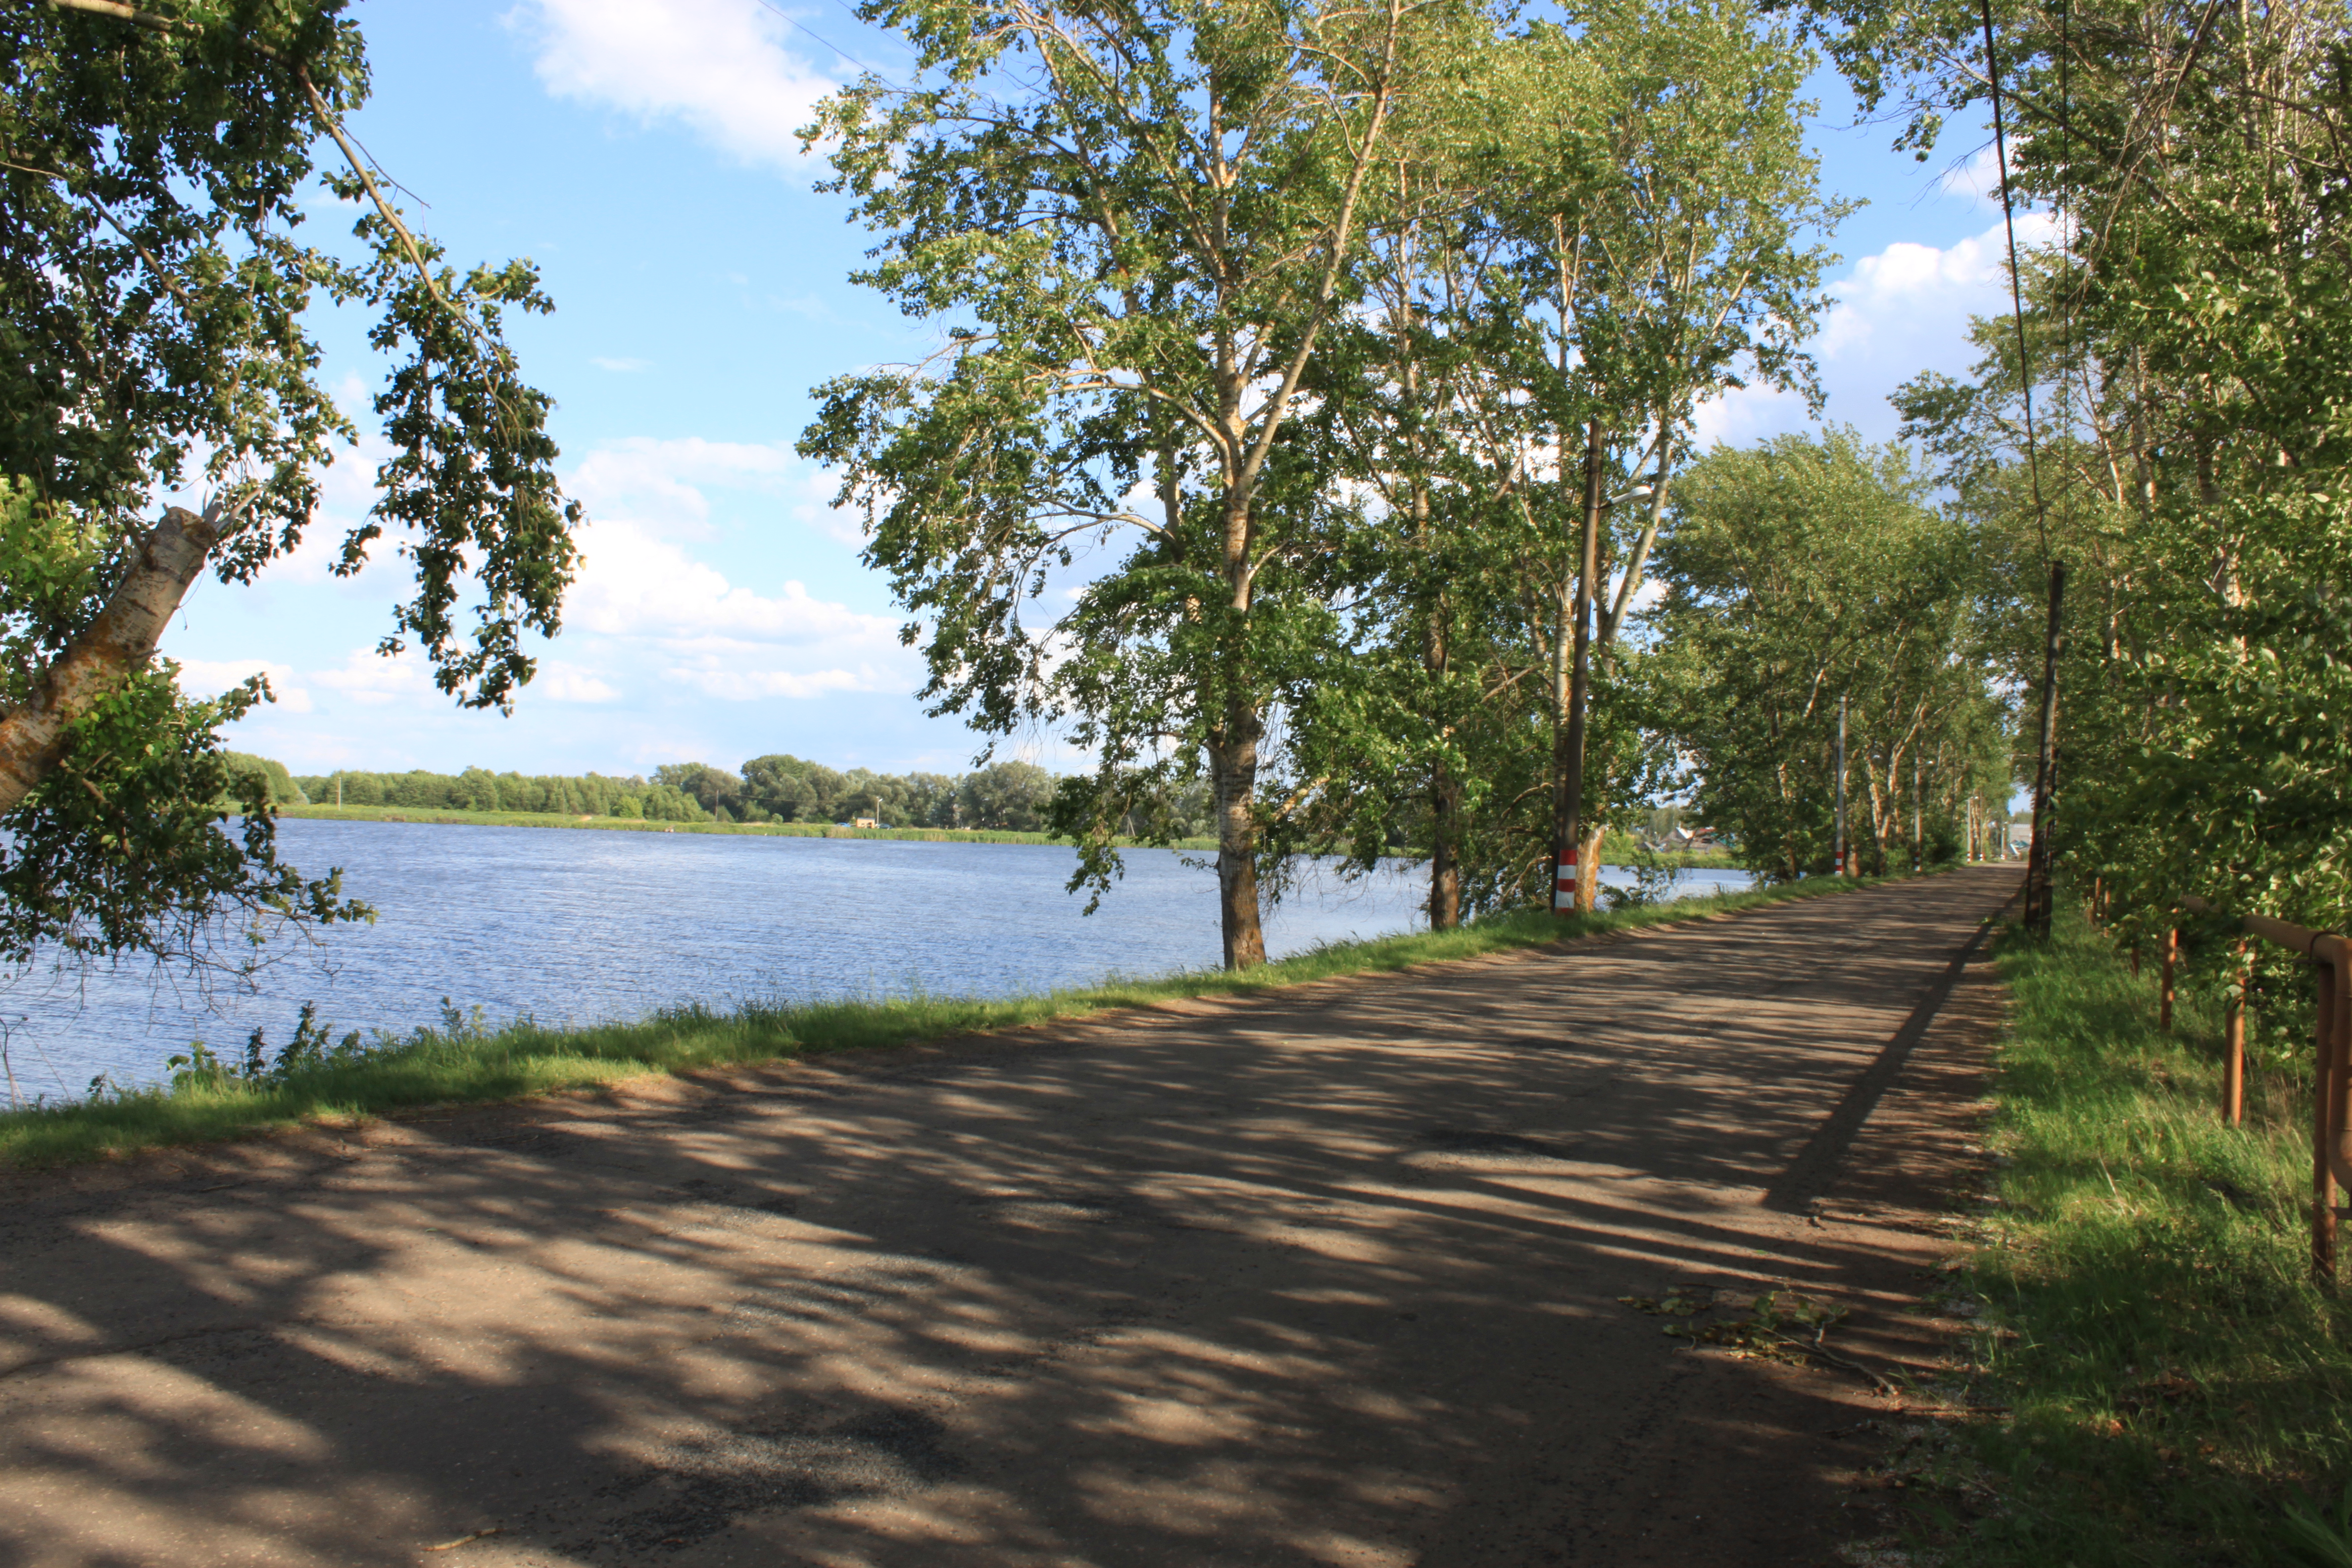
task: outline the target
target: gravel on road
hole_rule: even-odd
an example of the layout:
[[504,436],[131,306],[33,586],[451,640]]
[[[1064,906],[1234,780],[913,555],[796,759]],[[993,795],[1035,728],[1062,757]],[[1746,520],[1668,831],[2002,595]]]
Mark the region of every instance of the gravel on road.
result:
[[[331,1130],[0,1180],[0,1562],[37,1567],[818,1563],[832,1568],[1230,1565],[1808,1564],[1880,1528],[1870,1467],[1945,1344],[1919,1281],[1944,1252],[2000,1004],[1981,936],[2018,879],[1988,867],[1570,945],[1227,1000],[1185,1003],[961,1041]],[[1809,1364],[1735,1326],[1767,1290],[1846,1312]]]

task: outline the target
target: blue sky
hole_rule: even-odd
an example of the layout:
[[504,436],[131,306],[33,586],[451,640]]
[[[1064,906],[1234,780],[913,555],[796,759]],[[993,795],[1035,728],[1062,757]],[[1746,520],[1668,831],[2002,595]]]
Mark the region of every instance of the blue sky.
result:
[[[310,772],[338,768],[635,773],[677,760],[721,763],[782,750],[846,767],[961,769],[978,742],[959,722],[922,715],[918,658],[898,645],[887,585],[859,563],[856,522],[830,510],[831,481],[791,450],[822,382],[863,365],[921,353],[932,336],[847,280],[866,245],[791,135],[821,94],[854,72],[835,48],[893,75],[904,54],[835,0],[522,0],[506,11],[440,0],[359,0],[376,93],[353,127],[380,163],[430,207],[409,209],[459,262],[527,255],[540,265],[558,312],[514,329],[530,376],[554,397],[566,487],[587,504],[586,563],[557,638],[511,716],[459,711],[433,690],[416,662],[375,656],[399,583],[395,561],[341,582],[325,571],[334,538],[366,510],[374,456],[364,446],[334,467],[315,542],[247,589],[201,584],[163,645],[198,690],[267,670],[281,700],[238,725],[234,742]],[[1921,369],[1965,370],[1967,318],[2000,306],[1999,206],[1983,196],[1991,162],[1957,130],[1930,164],[1886,151],[1894,126],[1853,127],[1843,90],[1824,72],[1814,138],[1829,189],[1869,201],[1835,236],[1834,311],[1815,349],[1829,392],[1828,416],[1881,439],[1895,433],[1885,394]],[[1738,395],[1706,411],[1701,435],[1738,444],[1806,424],[1796,399]],[[357,319],[321,321],[328,374],[362,425],[375,373]],[[347,228],[349,213],[321,203],[313,232]]]

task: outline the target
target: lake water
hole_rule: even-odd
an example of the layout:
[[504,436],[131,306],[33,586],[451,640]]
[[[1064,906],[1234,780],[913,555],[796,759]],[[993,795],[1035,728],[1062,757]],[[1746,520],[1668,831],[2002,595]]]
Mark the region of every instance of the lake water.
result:
[[[336,1030],[405,1030],[439,1020],[442,997],[502,1023],[525,1013],[549,1024],[635,1017],[667,1005],[911,994],[1000,995],[1214,966],[1221,961],[1213,871],[1171,850],[1129,851],[1126,874],[1090,917],[1064,888],[1075,863],[1066,847],[283,819],[280,853],[310,873],[342,866],[345,891],[377,907],[377,923],[285,939],[253,994],[204,995],[184,978],[145,968],[68,978],[37,973],[0,991],[8,1060],[21,1095],[74,1098],[100,1072],[126,1084],[159,1079],[164,1058],[199,1037],[231,1057],[257,1023],[281,1046],[306,998]],[[1426,871],[1402,861],[1359,881],[1316,870],[1267,915],[1267,947],[1278,958],[1327,942],[1418,927]],[[1678,893],[1748,885],[1745,873],[1684,872]]]

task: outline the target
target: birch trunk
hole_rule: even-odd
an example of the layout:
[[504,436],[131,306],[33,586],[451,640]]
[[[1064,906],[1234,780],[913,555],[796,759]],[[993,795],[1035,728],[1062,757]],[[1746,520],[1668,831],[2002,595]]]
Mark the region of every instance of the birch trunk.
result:
[[149,661],[162,635],[218,539],[220,519],[216,506],[201,515],[178,508],[170,508],[143,541],[129,572],[96,620],[56,658],[24,705],[0,717],[0,813],[15,808],[53,770],[64,755],[71,725]]

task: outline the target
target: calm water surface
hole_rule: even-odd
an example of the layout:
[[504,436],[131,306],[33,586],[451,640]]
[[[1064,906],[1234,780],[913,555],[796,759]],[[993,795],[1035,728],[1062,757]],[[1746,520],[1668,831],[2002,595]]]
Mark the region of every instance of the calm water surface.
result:
[[[525,1013],[550,1024],[634,1017],[667,1005],[911,994],[999,995],[1213,966],[1220,961],[1214,872],[1168,850],[1129,851],[1126,874],[1092,917],[1064,889],[1076,859],[1066,847],[819,839],[285,819],[279,826],[282,853],[308,872],[341,865],[347,892],[377,907],[377,923],[284,940],[255,994],[203,995],[185,980],[144,969],[67,981],[39,973],[0,991],[9,1066],[22,1096],[76,1097],[101,1071],[124,1083],[156,1080],[164,1058],[196,1037],[232,1056],[256,1024],[281,1045],[306,998],[337,1028],[407,1030],[439,1019],[442,997],[502,1022]],[[1315,871],[1267,917],[1267,942],[1274,957],[1418,926],[1426,872],[1402,862],[1361,881]],[[1683,873],[1680,892],[1748,885],[1745,873]]]

